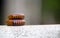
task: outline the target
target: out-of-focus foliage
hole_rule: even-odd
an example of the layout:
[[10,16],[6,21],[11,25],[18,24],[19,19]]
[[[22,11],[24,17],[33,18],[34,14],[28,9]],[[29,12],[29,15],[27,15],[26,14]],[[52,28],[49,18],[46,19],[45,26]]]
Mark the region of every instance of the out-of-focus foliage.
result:
[[42,3],[43,1],[42,5],[43,11],[42,15],[43,13],[43,18],[45,18],[49,15],[47,14],[53,14],[55,19],[57,23],[60,23],[60,0],[43,0]]
[[45,10],[49,10],[47,9],[51,10],[49,9],[54,10],[59,8],[59,0],[42,0],[45,2],[43,2]]

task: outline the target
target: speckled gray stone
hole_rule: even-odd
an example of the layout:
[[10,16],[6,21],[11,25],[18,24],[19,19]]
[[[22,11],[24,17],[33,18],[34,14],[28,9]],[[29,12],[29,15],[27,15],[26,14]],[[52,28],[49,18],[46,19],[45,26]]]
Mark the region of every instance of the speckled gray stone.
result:
[[0,26],[0,38],[60,38],[60,25],[48,25],[50,26],[46,25],[36,25],[32,26],[28,25],[30,26]]

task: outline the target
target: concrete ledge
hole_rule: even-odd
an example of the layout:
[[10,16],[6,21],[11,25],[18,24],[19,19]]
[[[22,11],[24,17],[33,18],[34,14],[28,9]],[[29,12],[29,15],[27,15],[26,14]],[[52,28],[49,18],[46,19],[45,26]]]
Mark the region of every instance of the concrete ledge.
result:
[[4,26],[0,26],[0,38],[59,38],[60,36],[59,37],[60,33],[60,25],[56,25],[58,24],[54,25],[32,25],[34,26],[30,25],[20,26],[5,26],[7,25]]

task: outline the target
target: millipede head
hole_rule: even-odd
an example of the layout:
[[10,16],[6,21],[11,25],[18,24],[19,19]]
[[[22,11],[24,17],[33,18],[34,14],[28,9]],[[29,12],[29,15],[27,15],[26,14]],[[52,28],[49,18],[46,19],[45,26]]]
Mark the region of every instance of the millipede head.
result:
[[7,20],[6,23],[8,26],[13,26],[13,20]]

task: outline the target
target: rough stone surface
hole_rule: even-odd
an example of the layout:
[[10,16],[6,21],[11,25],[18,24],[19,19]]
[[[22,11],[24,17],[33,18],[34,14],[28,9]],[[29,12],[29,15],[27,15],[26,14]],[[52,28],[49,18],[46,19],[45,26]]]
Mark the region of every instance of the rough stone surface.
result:
[[0,26],[0,38],[60,38],[60,25],[37,25],[31,26],[33,25],[29,26],[31,25],[25,26],[27,25],[23,26]]

